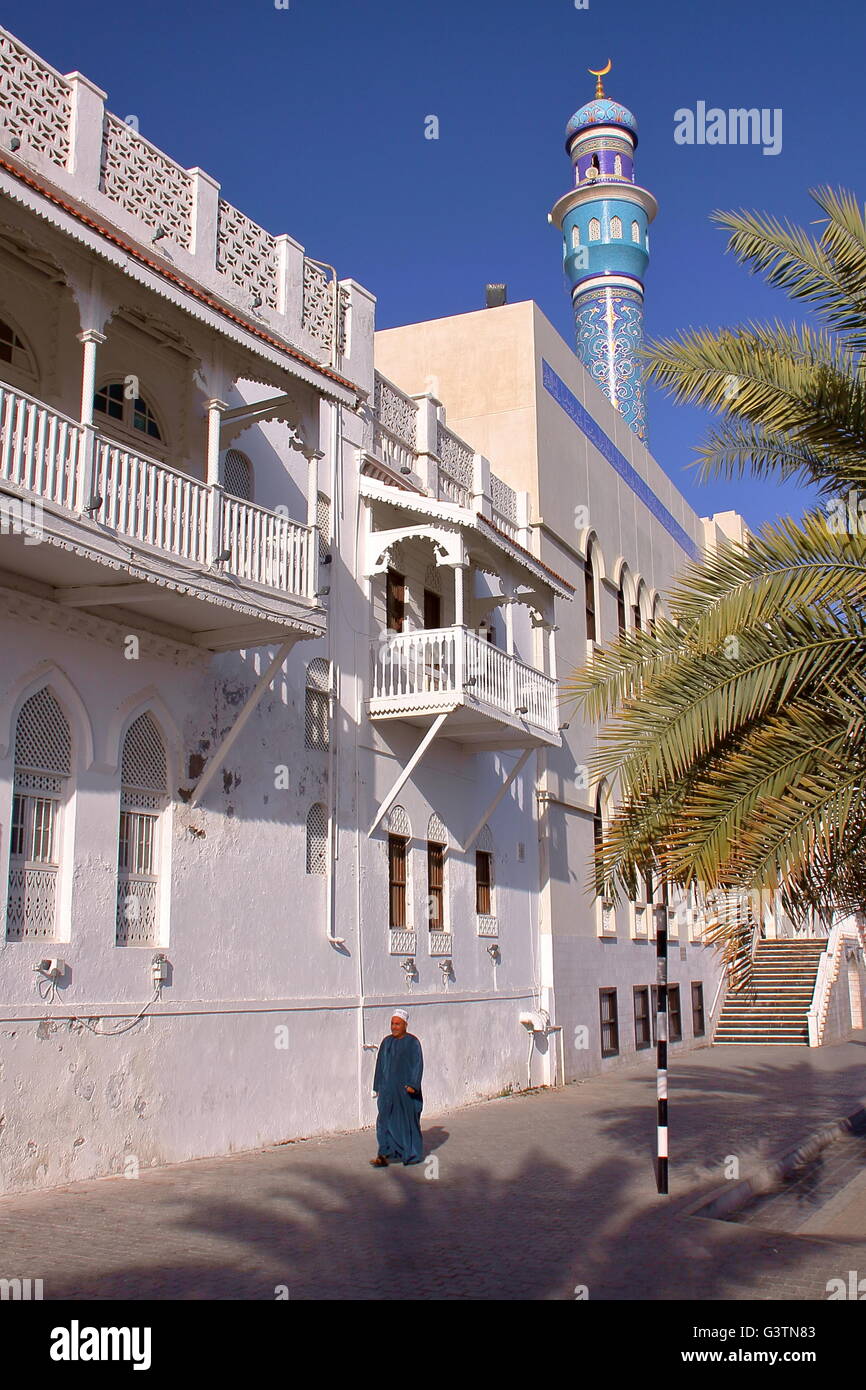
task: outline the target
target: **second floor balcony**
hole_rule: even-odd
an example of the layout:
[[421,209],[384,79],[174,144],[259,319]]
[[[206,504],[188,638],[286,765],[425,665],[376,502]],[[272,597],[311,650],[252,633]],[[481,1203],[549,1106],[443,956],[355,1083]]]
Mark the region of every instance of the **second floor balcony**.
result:
[[495,748],[560,745],[557,681],[497,647],[464,626],[389,634],[374,645],[372,656],[372,683],[369,713],[372,720],[399,719],[424,728],[440,714],[449,713],[441,735],[462,742]]
[[316,529],[233,495],[134,450],[62,414],[33,397],[0,382],[0,504],[3,516],[3,569],[50,586],[50,597],[61,605],[115,614],[116,609],[168,628],[197,645],[218,651],[283,639],[289,633],[315,638],[324,628],[324,615],[314,596],[318,562]]

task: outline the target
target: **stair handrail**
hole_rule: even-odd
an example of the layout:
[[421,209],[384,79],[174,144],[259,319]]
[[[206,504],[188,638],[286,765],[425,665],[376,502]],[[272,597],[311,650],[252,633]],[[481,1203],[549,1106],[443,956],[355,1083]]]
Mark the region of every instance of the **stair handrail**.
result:
[[824,1032],[829,1003],[831,987],[838,975],[842,946],[844,935],[842,922],[838,922],[833,927],[827,939],[827,945],[820,957],[811,1004],[807,1015],[809,1043],[810,1047],[820,1046]]

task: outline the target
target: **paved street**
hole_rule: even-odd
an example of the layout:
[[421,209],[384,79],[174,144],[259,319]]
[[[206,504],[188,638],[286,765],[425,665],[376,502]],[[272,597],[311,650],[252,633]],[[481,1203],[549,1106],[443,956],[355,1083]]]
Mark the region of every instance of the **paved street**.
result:
[[803,1047],[725,1047],[674,1058],[671,1080],[671,1197],[655,1195],[655,1082],[652,1058],[562,1090],[479,1103],[456,1112],[423,1117],[427,1148],[439,1166],[369,1168],[375,1144],[370,1131],[291,1143],[252,1153],[167,1167],[131,1180],[115,1178],[0,1200],[1,1274],[44,1279],[45,1298],[273,1299],[276,1286],[286,1285],[291,1299],[573,1299],[576,1286],[586,1285],[590,1299],[824,1299],[827,1281],[854,1269],[866,1277],[866,1235],[807,1235],[791,1236],[756,1226],[689,1216],[682,1209],[723,1182],[729,1155],[740,1160],[740,1177],[827,1123],[853,1112],[866,1096],[866,1031],[844,1043],[813,1050]]

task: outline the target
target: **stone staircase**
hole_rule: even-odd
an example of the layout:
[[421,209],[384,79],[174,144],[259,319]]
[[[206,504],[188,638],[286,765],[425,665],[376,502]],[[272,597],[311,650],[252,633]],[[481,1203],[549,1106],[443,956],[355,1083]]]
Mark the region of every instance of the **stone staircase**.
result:
[[808,1012],[811,1005],[820,958],[827,946],[827,939],[785,940],[764,941],[758,945],[753,965],[754,977],[751,989],[743,992],[729,992],[722,1009],[714,1039],[715,1044],[808,1044]]

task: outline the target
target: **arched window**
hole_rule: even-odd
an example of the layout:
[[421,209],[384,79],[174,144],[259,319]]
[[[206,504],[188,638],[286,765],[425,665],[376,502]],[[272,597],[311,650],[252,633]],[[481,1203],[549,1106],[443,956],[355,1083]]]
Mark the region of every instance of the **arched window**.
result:
[[620,581],[617,590],[617,612],[618,634],[624,635],[628,629],[626,606],[626,587],[628,580],[628,573],[626,567],[623,566],[620,577]]
[[588,231],[588,238],[590,242],[600,241],[601,237],[601,226],[599,218],[591,218],[589,222]]
[[151,715],[145,712],[132,722],[124,740],[121,767],[121,790],[116,913],[116,945],[155,946],[159,941],[160,818],[168,802],[167,758],[160,733]]
[[0,319],[0,362],[8,364],[31,379],[35,379],[37,374],[34,361],[28,348],[20,336],[6,320]]
[[307,667],[306,682],[305,725],[305,744],[308,749],[328,750],[330,743],[330,711],[331,689],[330,664],[327,659],[318,657],[311,660]]
[[410,823],[404,808],[398,805],[391,809],[387,821],[388,837],[387,841],[389,882],[389,929],[401,931],[407,929],[409,924],[407,888],[408,876],[409,846],[411,837]]
[[622,221],[620,217],[616,215],[611,217],[611,239],[622,239],[623,231]]
[[324,803],[313,804],[308,813],[306,827],[306,874],[326,875],[327,869],[328,814]]
[[444,875],[444,862],[447,843],[447,832],[439,816],[434,813],[429,819],[427,835],[427,863],[428,925],[431,932],[447,932]]
[[[605,839],[608,829],[610,805],[608,784],[602,781],[597,790],[593,811],[593,860],[596,877],[602,869]],[[616,917],[613,903],[606,898],[597,894],[596,900],[597,928],[599,936],[616,935]]]
[[71,739],[69,723],[51,690],[45,686],[23,703],[16,722],[13,797],[10,837],[10,861],[6,935],[9,940],[37,939],[52,940],[57,936],[57,902],[61,848],[60,826],[61,810],[71,774]]
[[571,237],[572,249],[578,249],[580,246],[580,227],[576,224],[572,226]]
[[583,563],[584,573],[584,582],[586,633],[587,641],[597,642],[596,593],[594,555],[594,542],[591,537],[587,545],[587,552]]
[[162,434],[155,413],[146,398],[136,394],[132,383],[138,379],[129,378],[125,380],[109,382],[95,392],[93,406],[95,412],[104,416],[128,430],[140,433],[155,441],[162,442]]
[[254,495],[254,479],[252,463],[245,453],[233,448],[227,451],[224,462],[223,481],[225,492],[236,498],[248,501],[253,501]]
[[617,153],[614,158],[614,175],[618,177],[622,177],[622,157]]
[[636,244],[640,245],[640,227],[637,220],[633,220],[631,226],[632,241]]
[[603,786],[599,786],[596,797],[593,815],[593,835],[594,861],[596,870],[600,869],[604,844]]
[[493,900],[493,866],[494,858],[492,837],[489,829],[486,825],[476,841],[475,861],[476,913],[477,917],[496,918]]

